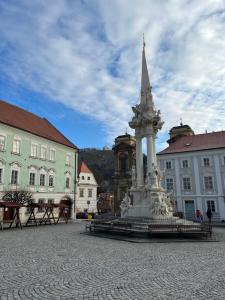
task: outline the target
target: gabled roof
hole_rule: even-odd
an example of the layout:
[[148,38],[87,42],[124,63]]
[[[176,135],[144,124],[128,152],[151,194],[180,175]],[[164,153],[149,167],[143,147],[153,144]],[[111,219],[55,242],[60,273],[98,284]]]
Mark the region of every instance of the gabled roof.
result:
[[181,137],[174,142],[169,145],[169,147],[158,153],[158,155],[169,154],[187,152],[205,150],[214,149],[225,148],[225,131],[221,131],[217,132],[214,132],[202,134],[198,134],[189,136],[185,136]]
[[83,162],[79,163],[78,168],[78,174],[82,173],[80,172],[85,173],[92,173],[88,167],[85,162],[81,161]]
[[1,123],[20,129],[33,134],[47,139],[72,148],[77,149],[77,147],[71,142],[59,131],[46,119],[29,112],[14,105],[8,103],[0,99],[0,123]]

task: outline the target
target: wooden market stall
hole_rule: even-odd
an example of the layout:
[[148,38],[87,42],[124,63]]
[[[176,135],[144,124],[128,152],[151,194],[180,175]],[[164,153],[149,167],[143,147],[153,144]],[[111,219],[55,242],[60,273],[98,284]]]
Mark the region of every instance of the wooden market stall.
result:
[[4,224],[9,223],[8,229],[9,228],[11,228],[15,223],[15,227],[18,228],[18,227],[22,229],[22,224],[20,218],[20,213],[19,215],[20,208],[24,206],[23,204],[12,202],[8,202],[4,201],[6,202],[0,202],[0,207],[3,211],[2,212],[2,218],[0,222],[1,229],[5,229]]

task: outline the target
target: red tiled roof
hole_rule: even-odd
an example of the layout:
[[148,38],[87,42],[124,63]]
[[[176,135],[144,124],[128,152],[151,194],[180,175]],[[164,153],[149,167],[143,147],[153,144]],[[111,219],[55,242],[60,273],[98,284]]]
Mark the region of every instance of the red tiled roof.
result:
[[214,132],[202,134],[198,134],[189,136],[184,136],[179,138],[174,142],[169,145],[170,146],[157,154],[159,155],[176,153],[187,152],[205,150],[223,148],[225,148],[225,131],[221,131],[217,132]]
[[33,134],[53,141],[64,145],[73,148],[77,149],[77,147],[72,143],[61,133],[46,119],[29,112],[14,105],[8,103],[0,99],[0,122],[13,127],[29,132]]
[[83,162],[79,163],[78,168],[78,174],[82,173],[80,172],[85,173],[92,173],[88,167],[85,163],[86,162],[81,161]]

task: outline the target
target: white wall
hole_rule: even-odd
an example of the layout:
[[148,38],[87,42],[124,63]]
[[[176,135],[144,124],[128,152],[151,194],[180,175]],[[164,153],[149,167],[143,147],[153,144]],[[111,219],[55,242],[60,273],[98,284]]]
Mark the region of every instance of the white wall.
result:
[[[88,212],[96,212],[97,210],[97,183],[92,173],[86,173],[81,172],[79,175],[78,189],[77,192],[76,205],[77,211],[81,211],[82,212],[88,208]],[[89,190],[93,191],[92,192],[92,196],[90,198],[89,195]],[[83,191],[83,197],[81,197],[80,192],[81,188]],[[90,205],[88,207],[87,201],[90,201]]]
[[[158,160],[160,168],[165,171],[164,177],[161,184],[166,188],[166,178],[170,177],[174,179],[174,186],[173,193],[177,202],[177,210],[185,213],[185,200],[194,200],[195,209],[199,208],[206,218],[205,213],[207,209],[207,200],[211,200],[215,202],[216,211],[213,215],[215,220],[225,220],[225,173],[225,165],[224,161],[225,153],[225,149],[216,149],[214,150],[209,150],[181,153],[158,155]],[[213,190],[209,191],[205,190],[204,183],[204,176],[212,176],[213,180]],[[186,192],[183,188],[182,181],[183,176],[189,176],[191,179],[191,190]],[[210,167],[204,167],[203,162],[203,157],[208,157],[211,163]],[[182,160],[188,159],[189,164],[189,168],[182,168]],[[172,169],[168,170],[165,168],[167,160],[172,162]]]

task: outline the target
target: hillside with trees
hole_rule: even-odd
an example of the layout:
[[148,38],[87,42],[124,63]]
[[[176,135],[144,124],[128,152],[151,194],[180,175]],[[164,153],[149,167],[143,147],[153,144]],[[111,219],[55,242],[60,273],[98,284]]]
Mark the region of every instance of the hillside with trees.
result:
[[91,171],[92,171],[99,186],[98,189],[98,193],[103,192],[113,192],[113,181],[112,177],[114,174],[114,155],[112,150],[102,150],[94,148],[84,148],[86,149],[81,149],[79,153],[79,161],[84,161],[88,166]]

